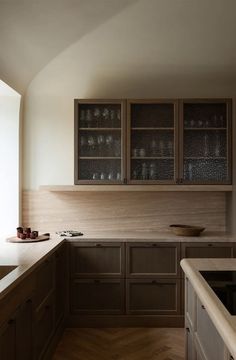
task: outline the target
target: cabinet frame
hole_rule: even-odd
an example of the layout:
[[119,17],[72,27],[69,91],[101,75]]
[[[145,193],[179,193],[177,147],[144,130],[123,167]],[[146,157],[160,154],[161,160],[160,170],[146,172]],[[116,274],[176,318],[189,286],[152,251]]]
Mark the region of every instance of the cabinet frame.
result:
[[[179,178],[179,150],[178,137],[179,132],[178,111],[178,100],[174,99],[128,99],[127,102],[127,183],[130,184],[160,184],[173,184],[177,183],[177,179]],[[132,159],[131,148],[131,138],[132,132],[131,121],[132,123],[131,114],[131,106],[134,104],[144,104],[148,105],[157,104],[173,104],[174,108],[174,131],[173,129],[174,135],[174,176],[173,180],[132,180],[131,175],[131,163]]]
[[[206,98],[192,99],[188,98],[179,100],[179,172],[180,180],[181,184],[194,185],[208,185],[206,184],[217,185],[221,184],[223,185],[232,184],[232,99],[221,98],[217,99]],[[226,104],[226,118],[227,122],[226,125],[227,147],[226,151],[227,161],[228,176],[228,180],[224,181],[199,181],[195,180],[191,181],[187,180],[184,180],[184,104],[219,104],[221,103]]]
[[[91,184],[95,185],[100,184],[104,184],[108,185],[117,184],[122,184],[126,183],[126,177],[127,179],[126,170],[126,136],[125,138],[126,130],[126,101],[122,99],[74,99],[74,185]],[[121,180],[83,180],[79,179],[80,162],[79,133],[80,128],[79,123],[79,109],[81,105],[101,105],[103,104],[117,104],[121,106],[121,160],[120,158],[121,164]]]

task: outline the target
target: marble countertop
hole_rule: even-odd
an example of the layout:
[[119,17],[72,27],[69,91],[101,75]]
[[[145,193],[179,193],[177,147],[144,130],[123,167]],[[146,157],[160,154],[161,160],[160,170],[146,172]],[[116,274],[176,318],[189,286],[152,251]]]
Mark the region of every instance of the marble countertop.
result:
[[216,270],[220,271],[227,270],[236,270],[236,259],[182,259],[181,262],[181,266],[192,285],[197,295],[204,306],[216,328],[234,358],[236,358],[236,316],[233,316],[229,313],[213,291],[201,275],[199,271]]
[[232,242],[236,241],[236,236],[233,236],[225,232],[214,232],[204,231],[199,237],[195,237],[177,236],[170,231],[163,232],[151,231],[134,231],[130,232],[120,231],[100,231],[98,230],[85,233],[84,232],[84,236],[65,238],[71,241],[96,241],[100,240],[105,241],[140,241],[175,242]]

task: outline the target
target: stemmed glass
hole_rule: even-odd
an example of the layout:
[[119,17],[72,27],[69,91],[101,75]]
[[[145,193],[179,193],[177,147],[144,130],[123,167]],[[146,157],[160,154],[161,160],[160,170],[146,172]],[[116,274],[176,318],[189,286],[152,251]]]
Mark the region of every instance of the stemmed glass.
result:
[[96,126],[99,127],[99,123],[101,115],[101,112],[99,108],[97,106],[94,110],[94,113],[93,114],[96,121]]
[[99,155],[102,156],[103,150],[103,148],[105,144],[105,136],[101,134],[99,136],[98,134],[97,141],[99,149]]
[[88,128],[92,127],[92,113],[90,109],[88,109],[86,113],[86,120],[87,126]]
[[95,148],[96,142],[94,137],[93,136],[89,136],[88,139],[89,154],[92,155],[93,155]]
[[112,146],[114,140],[112,135],[110,134],[111,135],[107,135],[105,141],[108,148],[108,154],[111,154],[111,150]]

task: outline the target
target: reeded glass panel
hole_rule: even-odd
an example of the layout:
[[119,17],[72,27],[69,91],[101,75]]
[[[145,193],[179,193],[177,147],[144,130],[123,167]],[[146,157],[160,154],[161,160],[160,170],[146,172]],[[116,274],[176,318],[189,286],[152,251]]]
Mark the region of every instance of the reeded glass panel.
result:
[[122,148],[121,125],[121,104],[79,104],[79,117],[78,122],[79,126],[78,131],[79,144],[78,155],[78,172],[79,180],[92,180],[98,182],[121,182],[122,176],[123,176],[121,166]]
[[158,181],[174,180],[175,174],[175,157],[174,104],[132,104],[131,107],[131,180]]
[[223,182],[228,180],[227,137],[227,108],[225,103],[202,103],[198,104],[186,103],[184,105],[184,180],[192,182]]

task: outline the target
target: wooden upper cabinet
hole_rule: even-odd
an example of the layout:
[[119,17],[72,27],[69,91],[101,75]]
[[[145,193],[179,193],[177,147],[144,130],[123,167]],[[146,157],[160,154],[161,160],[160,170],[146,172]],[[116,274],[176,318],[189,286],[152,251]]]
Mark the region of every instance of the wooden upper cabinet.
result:
[[125,106],[126,102],[121,100],[82,100],[74,99],[74,111],[75,115],[74,126],[75,136],[74,140],[75,148],[74,157],[75,165],[74,180],[75,184],[120,184],[125,182],[126,174],[125,143],[124,137],[125,135]]
[[127,103],[127,124],[128,128],[127,135],[127,165],[128,183],[135,184],[149,184],[162,183],[171,184],[175,183],[178,176],[178,140],[177,142],[178,126],[177,118],[178,112],[178,102],[173,100],[129,100]]
[[231,183],[231,100],[218,99],[204,100],[184,100],[180,102],[180,135],[179,139],[180,147],[180,175],[181,183],[190,184],[227,184]]
[[169,99],[153,100],[79,100],[75,99],[75,184],[188,184],[198,185],[212,184],[231,184],[231,140],[231,113],[232,103],[231,99],[201,99],[173,100]]

